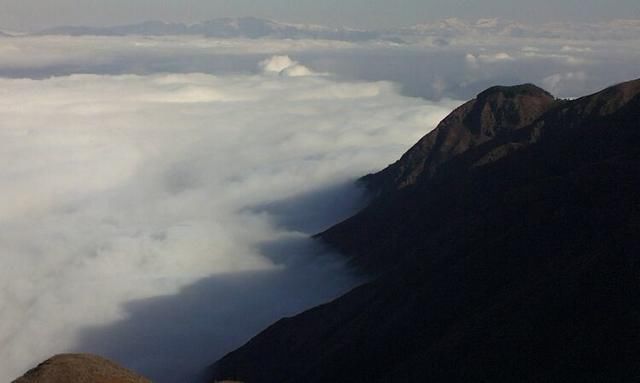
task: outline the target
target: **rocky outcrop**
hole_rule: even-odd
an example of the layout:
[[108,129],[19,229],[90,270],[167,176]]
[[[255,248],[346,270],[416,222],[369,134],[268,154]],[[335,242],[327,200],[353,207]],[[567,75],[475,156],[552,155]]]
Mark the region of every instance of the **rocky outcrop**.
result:
[[56,356],[42,363],[28,372],[22,377],[14,381],[14,383],[150,383],[150,381],[103,358],[97,356],[85,354],[66,354]]
[[461,106],[448,116],[431,132],[424,137],[416,144],[398,161],[379,173],[364,177],[362,181],[375,193],[386,193],[406,187],[416,183],[419,177],[432,177],[441,165],[456,156],[497,137],[507,136],[515,131],[531,124],[558,103],[550,93],[530,84],[512,87],[493,87],[479,94],[477,98]]

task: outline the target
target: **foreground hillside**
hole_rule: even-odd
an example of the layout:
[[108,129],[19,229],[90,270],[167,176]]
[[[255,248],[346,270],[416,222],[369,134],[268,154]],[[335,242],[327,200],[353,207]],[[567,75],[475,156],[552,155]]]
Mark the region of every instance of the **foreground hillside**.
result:
[[65,354],[56,356],[42,363],[27,373],[22,377],[14,381],[14,383],[150,383],[150,381],[116,365],[112,362],[97,356],[77,354]]
[[362,179],[376,197],[368,208],[318,237],[349,256],[353,264],[377,276],[373,281],[326,305],[276,323],[240,349],[226,356],[211,368],[212,379],[235,379],[251,383],[274,382],[533,382],[636,381],[640,375],[640,121],[640,79],[573,101],[560,101],[533,85],[491,88],[458,109],[386,171]]

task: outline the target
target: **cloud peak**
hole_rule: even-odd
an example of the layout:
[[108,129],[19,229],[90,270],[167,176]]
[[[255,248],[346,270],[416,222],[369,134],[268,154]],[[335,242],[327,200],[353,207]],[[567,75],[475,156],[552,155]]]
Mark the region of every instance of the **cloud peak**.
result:
[[277,74],[288,77],[302,77],[315,75],[315,73],[308,68],[293,60],[289,56],[277,55],[264,60],[259,63],[259,67],[263,73],[270,74]]

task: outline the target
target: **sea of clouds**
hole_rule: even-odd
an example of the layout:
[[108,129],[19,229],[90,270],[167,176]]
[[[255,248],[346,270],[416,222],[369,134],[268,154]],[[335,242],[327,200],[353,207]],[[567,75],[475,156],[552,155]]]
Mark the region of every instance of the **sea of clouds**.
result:
[[208,365],[275,321],[336,297],[363,280],[345,267],[341,257],[308,238],[351,214],[364,203],[362,192],[352,184],[357,177],[389,165],[455,107],[489,85],[533,82],[564,98],[582,95],[619,81],[640,77],[638,38],[618,41],[550,39],[473,39],[467,36],[440,42],[427,37],[408,44],[374,41],[358,43],[316,40],[207,39],[196,37],[113,37],[27,36],[0,38],[0,280],[0,379],[11,380],[42,360],[59,352],[92,352],[105,355],[160,382],[192,381]]
[[219,75],[246,73],[258,74],[260,69],[255,63],[272,56],[290,56],[319,72],[332,74],[337,81],[390,81],[399,85],[401,94],[436,101],[445,98],[467,100],[488,87],[497,84],[507,85],[528,82],[544,87],[558,97],[568,98],[595,92],[609,85],[639,77],[640,33],[629,33],[622,39],[604,37],[588,39],[563,38],[561,34],[552,38],[489,36],[469,34],[444,39],[429,36],[415,37],[404,43],[376,40],[361,42],[318,40],[240,39],[211,39],[195,36],[124,36],[118,37],[96,36],[28,36],[0,39],[0,76],[12,78],[27,78],[38,79],[82,73],[120,75],[132,74],[145,75],[157,73],[205,73]]
[[[222,76],[199,74],[108,75],[80,74],[42,79],[0,79],[0,312],[0,370],[5,380],[15,377],[40,360],[59,352],[81,351],[103,353],[159,381],[178,381],[185,374],[199,371],[273,321],[338,296],[357,281],[335,256],[315,245],[307,237],[348,214],[359,202],[359,193],[350,183],[358,176],[388,164],[458,103],[448,100],[430,104],[398,94],[395,85],[385,82],[338,82],[325,75],[316,73],[286,56],[275,56],[255,64],[260,73]],[[112,323],[141,320],[131,317],[136,305],[129,302],[171,294],[209,277],[209,289],[201,290],[181,320],[168,322],[177,334],[167,335],[167,317],[173,310],[152,315],[125,336]],[[312,202],[324,198],[332,201],[319,205]],[[297,204],[298,209],[287,209],[287,204]]]

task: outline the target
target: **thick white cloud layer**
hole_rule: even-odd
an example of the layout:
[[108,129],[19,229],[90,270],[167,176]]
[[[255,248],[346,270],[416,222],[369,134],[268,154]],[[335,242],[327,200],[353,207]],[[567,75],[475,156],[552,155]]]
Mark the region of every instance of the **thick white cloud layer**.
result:
[[[289,298],[273,293],[269,298],[295,301],[262,316],[254,331],[278,318],[335,296],[355,282],[348,272],[331,262],[319,262],[305,252],[313,245],[298,246],[292,255],[265,251],[264,243],[306,241],[300,227],[283,225],[278,214],[306,216],[304,202],[297,212],[277,213],[270,207],[345,182],[390,163],[445,116],[458,102],[429,103],[399,95],[395,86],[386,82],[338,82],[326,76],[314,76],[312,71],[296,69],[295,74],[276,76],[268,74],[217,76],[204,74],[104,75],[75,75],[42,80],[0,78],[0,282],[0,379],[11,380],[42,358],[64,351],[101,351],[100,346],[82,350],[84,329],[130,319],[123,303],[177,292],[204,277],[217,276],[228,278],[252,271],[282,273],[280,279],[297,278],[287,286]],[[260,64],[265,71],[284,73],[301,65],[286,57],[275,57]],[[254,334],[231,324],[225,329],[234,340],[224,347],[236,346]],[[138,356],[154,362],[122,360],[153,374],[153,366],[169,362],[153,355]],[[184,323],[184,338],[199,339],[199,333],[188,335],[190,323]],[[356,193],[344,197],[346,206],[357,203]],[[348,213],[335,206],[333,217]],[[237,321],[253,313],[235,313]],[[214,356],[230,349],[215,349]],[[313,266],[296,267],[302,262]]]

